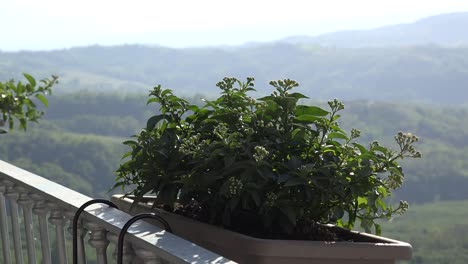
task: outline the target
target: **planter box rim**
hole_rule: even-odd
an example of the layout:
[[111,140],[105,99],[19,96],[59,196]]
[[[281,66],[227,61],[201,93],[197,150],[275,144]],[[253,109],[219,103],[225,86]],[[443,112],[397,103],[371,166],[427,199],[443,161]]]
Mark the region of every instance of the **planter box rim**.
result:
[[[130,196],[123,198],[124,195],[113,195],[112,200],[117,203],[125,203],[130,214],[145,212],[152,210],[157,212],[164,217],[169,217],[178,221],[183,221],[189,225],[197,225],[206,232],[212,232],[215,237],[219,238],[221,233],[229,235],[232,240],[238,242],[238,249],[250,253],[254,252],[261,255],[280,256],[285,256],[282,252],[278,252],[278,248],[288,252],[288,257],[307,256],[320,256],[323,260],[328,259],[345,258],[359,256],[363,259],[378,259],[387,260],[391,259],[406,260],[411,259],[412,253],[412,246],[408,243],[388,238],[351,230],[342,229],[347,231],[379,242],[368,242],[332,241],[293,240],[267,239],[256,238],[218,227],[163,210],[156,208],[151,209],[149,204],[144,204],[147,209],[140,209],[140,212],[134,212],[129,209],[133,201]],[[194,241],[195,244],[205,247],[205,245]],[[143,200],[150,200],[154,197],[148,197]],[[232,256],[226,256],[232,258]],[[341,229],[343,228],[335,227]]]

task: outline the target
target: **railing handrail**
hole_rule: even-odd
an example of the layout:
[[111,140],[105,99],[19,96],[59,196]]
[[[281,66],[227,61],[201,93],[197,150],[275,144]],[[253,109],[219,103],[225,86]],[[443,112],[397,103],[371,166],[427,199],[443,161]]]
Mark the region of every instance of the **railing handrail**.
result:
[[[127,241],[140,248],[152,251],[172,263],[235,263],[223,257],[163,230],[156,226],[141,221],[128,229]],[[24,187],[28,191],[40,195],[46,200],[55,204],[62,209],[75,213],[81,205],[93,198],[87,196],[27,171],[8,163],[0,160],[0,179],[7,180],[15,185]],[[84,212],[82,217],[87,220],[94,222],[103,228],[117,235],[124,225],[132,216],[126,213],[98,203],[87,208]]]

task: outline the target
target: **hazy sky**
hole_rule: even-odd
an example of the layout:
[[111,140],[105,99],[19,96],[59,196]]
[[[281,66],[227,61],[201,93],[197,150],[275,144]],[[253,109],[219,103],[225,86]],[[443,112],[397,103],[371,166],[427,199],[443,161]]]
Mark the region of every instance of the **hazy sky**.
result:
[[157,44],[176,47],[225,44],[234,45],[252,41],[269,41],[293,35],[315,35],[327,32],[346,29],[361,29],[372,28],[390,24],[412,22],[423,17],[442,13],[468,11],[468,0],[462,0],[339,0],[304,1],[294,0],[270,1],[240,0],[233,1],[213,0],[128,0],[124,1],[118,0],[0,0],[0,51],[51,49],[98,44],[104,45],[141,43],[148,44]]

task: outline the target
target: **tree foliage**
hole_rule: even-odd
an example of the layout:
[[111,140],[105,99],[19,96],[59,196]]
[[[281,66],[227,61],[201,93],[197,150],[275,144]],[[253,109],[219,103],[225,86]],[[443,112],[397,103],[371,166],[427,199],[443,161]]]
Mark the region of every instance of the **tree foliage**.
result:
[[5,133],[8,131],[3,127],[6,123],[9,129],[14,129],[15,120],[19,122],[19,128],[25,130],[28,122],[35,122],[43,116],[44,112],[38,109],[36,105],[37,101],[40,101],[44,106],[48,106],[46,95],[51,94],[53,85],[57,83],[58,77],[54,76],[50,79],[44,79],[40,81],[41,84],[37,85],[36,80],[30,75],[25,73],[24,76],[27,81],[27,83],[11,80],[4,82],[0,82],[0,133]]

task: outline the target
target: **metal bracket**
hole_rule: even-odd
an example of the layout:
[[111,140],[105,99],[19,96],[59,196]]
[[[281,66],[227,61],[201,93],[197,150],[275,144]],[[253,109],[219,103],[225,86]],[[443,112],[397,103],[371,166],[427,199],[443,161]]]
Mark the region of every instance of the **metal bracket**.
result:
[[110,201],[103,199],[93,199],[83,204],[76,212],[73,219],[73,249],[73,264],[77,264],[78,260],[77,245],[77,231],[78,221],[80,214],[84,211],[86,207],[93,204],[100,203],[108,205],[108,206],[113,208],[118,209],[118,208],[115,204]]
[[171,233],[172,233],[172,230],[169,224],[165,219],[160,216],[155,214],[156,213],[142,213],[131,218],[123,227],[119,235],[118,240],[118,247],[117,264],[122,264],[123,258],[123,243],[125,235],[132,224],[137,221],[141,219],[147,218],[151,218],[156,220],[163,224],[165,230]]

